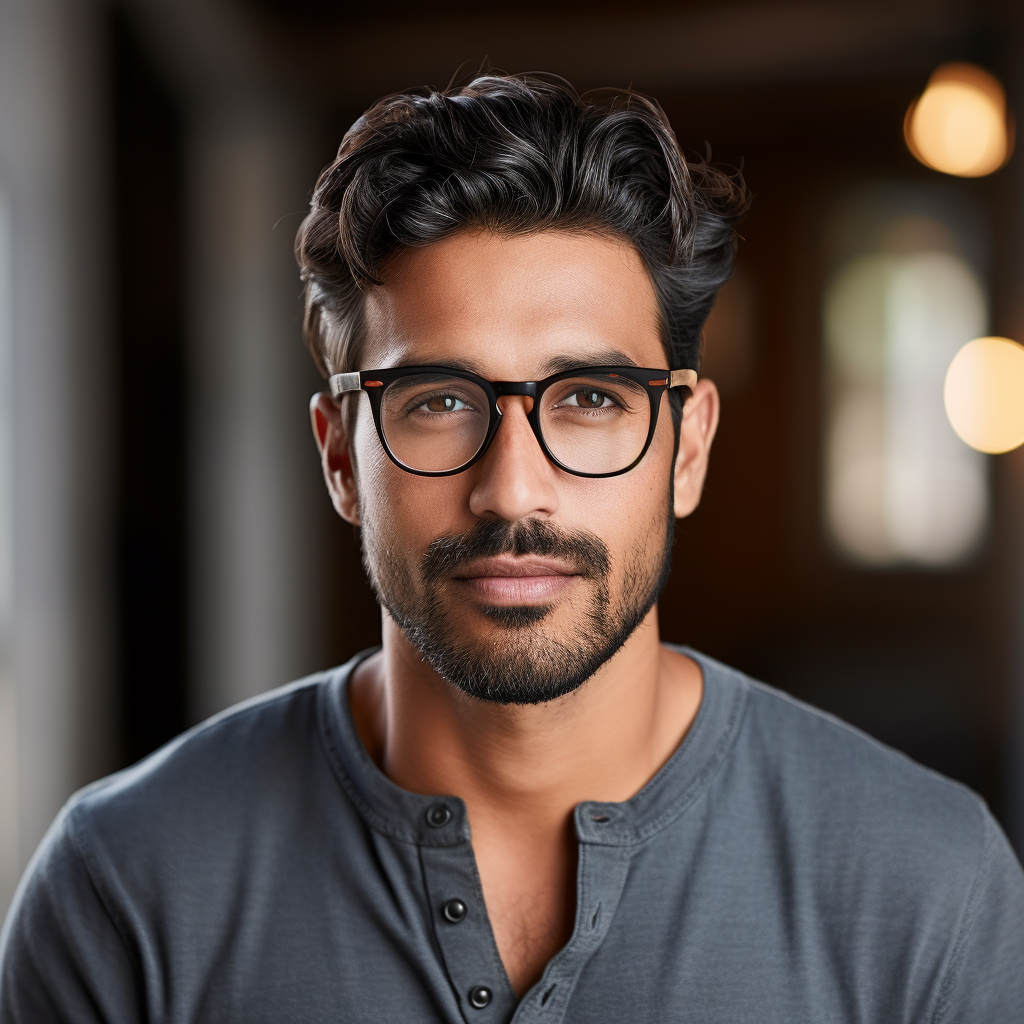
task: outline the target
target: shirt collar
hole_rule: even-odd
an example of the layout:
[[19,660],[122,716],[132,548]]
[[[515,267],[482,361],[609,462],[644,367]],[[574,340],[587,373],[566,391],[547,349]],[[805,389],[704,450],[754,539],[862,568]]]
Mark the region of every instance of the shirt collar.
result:
[[[658,772],[634,797],[622,802],[585,801],[575,808],[576,831],[581,841],[599,845],[630,846],[638,844],[669,825],[700,796],[723,763],[735,739],[746,704],[749,686],[745,676],[688,647],[677,647],[700,666],[704,682],[702,700],[696,716],[681,744]],[[357,733],[349,704],[348,682],[355,667],[378,648],[365,651],[327,675],[319,694],[320,729],[327,756],[343,788],[371,828],[399,840],[425,846],[450,846],[470,841],[470,832],[464,801],[452,795],[422,795],[405,790],[390,781],[371,759]]]

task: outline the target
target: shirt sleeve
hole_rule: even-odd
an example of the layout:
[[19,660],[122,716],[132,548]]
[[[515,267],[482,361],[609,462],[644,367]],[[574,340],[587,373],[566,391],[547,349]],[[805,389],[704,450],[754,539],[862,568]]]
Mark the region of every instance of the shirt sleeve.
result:
[[140,988],[129,950],[89,872],[75,835],[70,813],[66,808],[51,828],[32,861],[14,899],[0,939],[0,1024],[49,1024],[54,1021],[81,1024],[132,1024],[143,1019],[137,996]]
[[987,833],[984,860],[965,908],[959,935],[952,952],[945,980],[939,991],[934,1013],[929,1019],[929,1024],[957,1024],[970,1021],[983,1021],[987,1024],[1019,1024],[1024,1018],[1024,872],[1005,836],[987,812],[985,818]]

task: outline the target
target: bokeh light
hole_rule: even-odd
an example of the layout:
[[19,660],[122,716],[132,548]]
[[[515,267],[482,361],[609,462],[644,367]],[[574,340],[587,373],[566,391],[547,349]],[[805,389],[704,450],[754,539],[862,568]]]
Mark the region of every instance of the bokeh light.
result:
[[976,450],[992,454],[1008,451],[1024,443],[1024,347],[1010,339],[998,337],[982,337],[969,342],[960,349],[951,362],[945,378],[944,397],[946,412],[953,429],[963,441]]
[[932,75],[924,92],[908,109],[904,124],[904,132],[907,144],[914,156],[925,165],[944,173],[965,177],[978,177],[990,174],[1005,164],[1012,151],[1012,129],[1002,86],[990,73],[972,64],[955,62],[942,65]]

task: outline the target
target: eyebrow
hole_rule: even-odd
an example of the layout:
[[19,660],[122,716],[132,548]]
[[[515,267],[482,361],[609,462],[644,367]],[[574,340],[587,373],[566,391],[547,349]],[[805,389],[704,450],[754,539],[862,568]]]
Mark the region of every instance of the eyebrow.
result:
[[544,366],[547,375],[592,366],[637,366],[636,361],[618,349],[605,349],[594,352],[589,352],[584,355],[562,356],[553,357]]
[[396,361],[391,368],[399,368],[429,366],[463,371],[475,374],[479,376],[484,376],[479,365],[470,360],[448,358],[428,359],[408,357]]
[[[593,366],[639,366],[635,360],[620,350],[614,349],[603,349],[597,351],[574,355],[563,355],[552,357],[542,367],[541,378],[557,373]],[[400,368],[416,366],[433,366],[472,373],[488,379],[481,366],[472,360],[453,358],[425,359],[421,358],[405,357],[394,364],[394,368]]]

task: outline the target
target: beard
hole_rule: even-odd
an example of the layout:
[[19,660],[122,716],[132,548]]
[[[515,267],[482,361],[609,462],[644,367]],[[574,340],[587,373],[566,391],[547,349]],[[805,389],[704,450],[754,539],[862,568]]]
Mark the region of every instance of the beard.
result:
[[[618,652],[655,604],[670,574],[675,520],[669,500],[664,530],[652,529],[653,545],[638,542],[627,561],[617,601],[611,595],[611,562],[607,546],[596,534],[564,531],[536,518],[515,522],[482,520],[465,534],[440,536],[429,545],[418,566],[418,580],[387,542],[379,542],[374,529],[363,519],[362,541],[364,565],[380,603],[434,671],[471,698],[504,705],[523,705],[550,702],[575,691]],[[584,611],[574,629],[545,630],[545,621],[554,610],[554,605],[485,606],[481,609],[497,634],[473,638],[455,623],[442,598],[445,587],[472,560],[502,555],[551,557],[566,561],[589,591]]]

